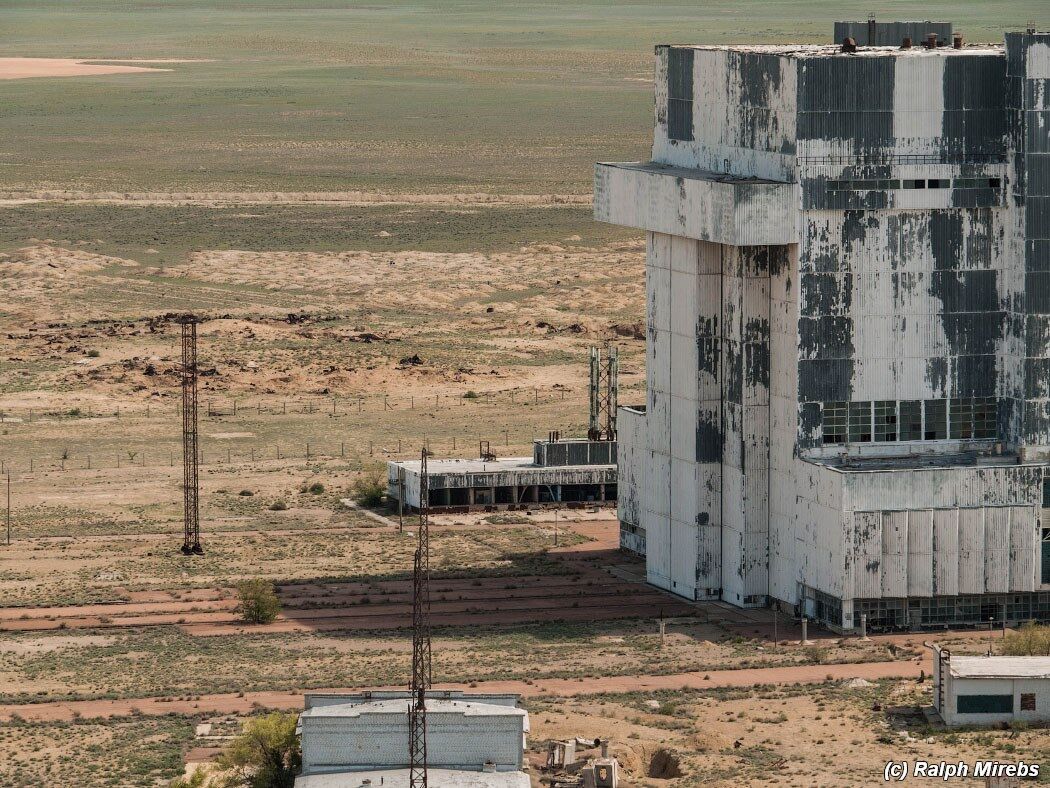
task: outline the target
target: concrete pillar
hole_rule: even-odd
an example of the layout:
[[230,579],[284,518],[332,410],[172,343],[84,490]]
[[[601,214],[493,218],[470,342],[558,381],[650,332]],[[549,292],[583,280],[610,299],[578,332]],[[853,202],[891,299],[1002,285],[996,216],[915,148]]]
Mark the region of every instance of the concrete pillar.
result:
[[599,483],[599,502],[606,502],[606,492],[604,483]]
[[867,614],[863,612],[860,616],[860,638],[862,641],[866,641],[870,640],[867,635]]
[[471,506],[475,505],[475,490],[472,486],[467,488],[468,498],[468,505]]
[[808,640],[808,620],[805,616],[801,620],[802,634],[800,644],[804,646],[808,645],[812,645],[812,641]]

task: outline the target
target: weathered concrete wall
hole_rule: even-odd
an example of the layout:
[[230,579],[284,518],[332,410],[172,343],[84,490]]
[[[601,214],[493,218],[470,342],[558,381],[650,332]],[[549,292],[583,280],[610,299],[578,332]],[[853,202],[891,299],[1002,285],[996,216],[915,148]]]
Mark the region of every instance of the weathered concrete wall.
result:
[[711,173],[660,164],[659,163],[600,163],[595,168],[594,213],[596,220],[692,239],[735,245],[776,244],[795,243],[798,237],[796,188],[793,184],[731,179]]
[[797,61],[777,55],[690,47],[658,47],[656,51],[656,117],[652,161],[694,169],[788,182],[794,181],[795,161],[797,92]]
[[617,439],[618,443],[617,466],[617,511],[619,522],[641,527],[642,500],[645,493],[645,486],[643,472],[645,467],[644,454],[647,450],[646,443],[646,423],[645,412],[628,407],[620,407],[617,414]]

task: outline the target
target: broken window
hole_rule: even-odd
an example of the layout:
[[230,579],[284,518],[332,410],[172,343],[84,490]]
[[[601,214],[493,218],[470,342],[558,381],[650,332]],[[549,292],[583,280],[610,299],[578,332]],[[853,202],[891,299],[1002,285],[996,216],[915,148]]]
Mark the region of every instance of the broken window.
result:
[[943,440],[948,437],[947,426],[947,415],[946,400],[925,400],[924,405],[924,440]]
[[949,404],[949,436],[954,439],[971,439],[973,435],[973,400],[952,399]]
[[849,413],[849,442],[870,442],[872,438],[872,401],[850,402],[848,407]]
[[973,439],[994,439],[997,435],[997,402],[995,398],[974,398],[973,425]]
[[897,441],[897,417],[895,401],[876,401],[874,405],[874,438],[876,442]]
[[1037,711],[1036,702],[1036,697],[1035,693],[1020,693],[1020,711]]
[[823,444],[840,444],[846,442],[847,426],[847,402],[825,402],[823,406]]
[[901,441],[923,440],[922,419],[922,401],[900,401],[900,429],[899,433]]

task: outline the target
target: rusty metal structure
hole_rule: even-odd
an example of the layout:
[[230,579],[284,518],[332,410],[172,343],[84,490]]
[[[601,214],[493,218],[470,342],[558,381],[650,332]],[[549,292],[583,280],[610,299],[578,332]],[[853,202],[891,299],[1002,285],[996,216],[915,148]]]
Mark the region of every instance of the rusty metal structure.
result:
[[182,394],[182,438],[183,444],[184,540],[180,551],[185,555],[204,555],[200,542],[199,503],[199,468],[198,399],[197,326],[198,318],[190,313],[180,317],[182,360],[180,370]]
[[604,359],[600,347],[590,347],[589,419],[588,438],[593,441],[616,441],[616,426],[618,379],[618,352],[617,345],[606,345]]
[[421,452],[420,505],[417,549],[414,556],[413,575],[413,650],[412,674],[410,689],[409,724],[410,788],[427,788],[428,782],[427,761],[427,745],[426,694],[432,684],[432,662],[430,614],[429,569],[429,491],[427,467],[428,450],[424,447]]

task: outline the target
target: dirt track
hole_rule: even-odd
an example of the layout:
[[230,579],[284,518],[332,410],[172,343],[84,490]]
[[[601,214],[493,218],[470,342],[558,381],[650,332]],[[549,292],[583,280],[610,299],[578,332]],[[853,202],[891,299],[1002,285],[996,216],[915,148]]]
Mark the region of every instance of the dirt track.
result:
[[[475,193],[417,194],[359,192],[211,192],[189,193],[147,192],[85,192],[56,190],[52,191],[16,191],[0,192],[0,206],[42,202],[157,205],[193,205],[197,206],[310,204],[345,206],[398,205],[481,207],[592,205],[592,197],[588,194],[506,194]],[[118,66],[93,66],[75,65],[76,69],[98,69],[98,71],[79,71],[75,73],[111,73],[119,71],[153,71],[158,69]],[[48,76],[48,74],[27,74],[23,76]],[[76,74],[52,74],[52,76],[71,76]],[[0,58],[0,68],[5,59]]]
[[[694,672],[655,676],[612,677],[579,679],[547,679],[529,683],[518,681],[479,682],[475,685],[443,684],[435,688],[487,691],[512,692],[528,697],[548,695],[565,696],[690,688],[699,689],[793,683],[820,683],[827,680],[897,678],[916,678],[922,669],[931,672],[932,666],[921,660],[914,661],[801,666],[776,668],[715,671],[706,673]],[[99,718],[137,714],[153,715],[180,714],[242,714],[258,708],[301,709],[303,704],[302,691],[206,695],[185,699],[162,700],[158,698],[55,702],[0,706],[0,720],[10,720],[13,714],[30,721],[71,720],[75,718]],[[318,689],[309,691],[319,693],[349,691],[344,689]]]

